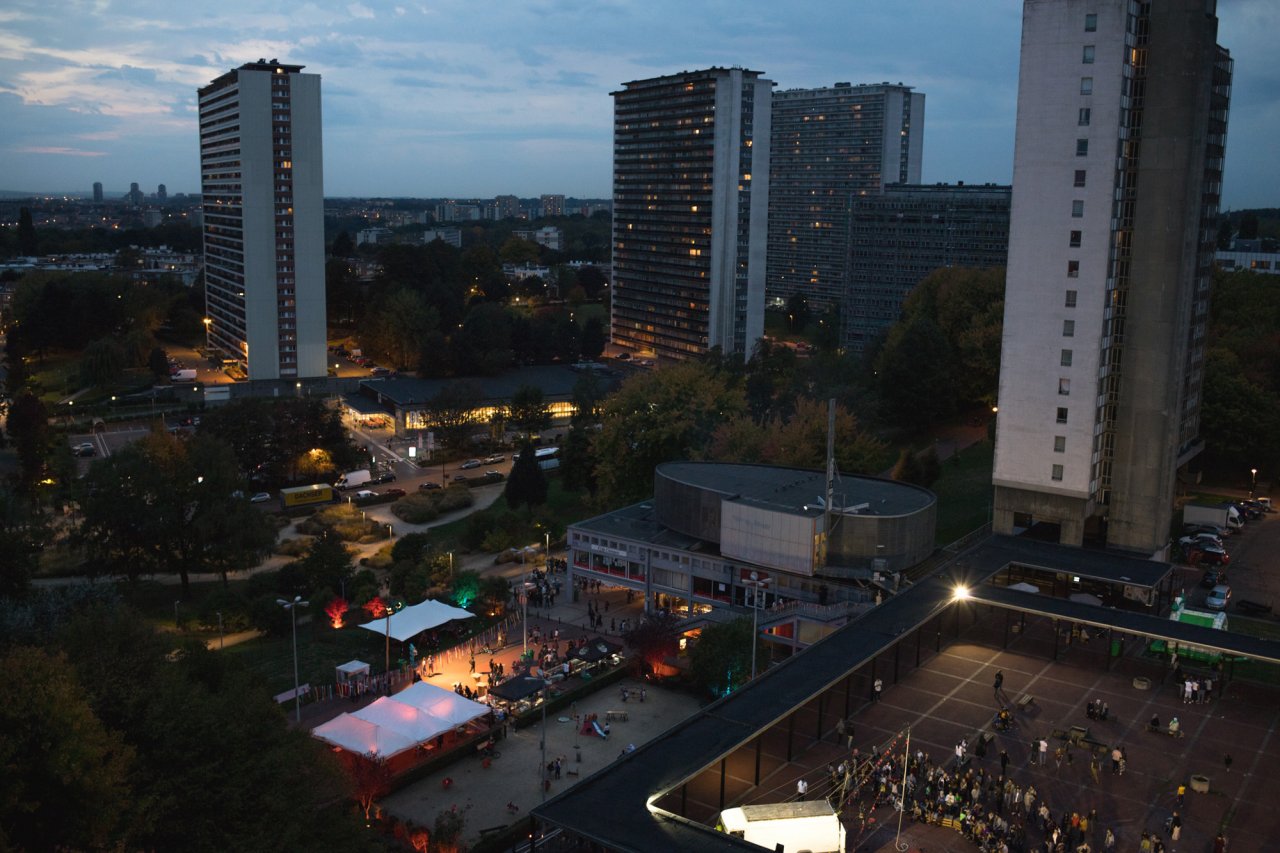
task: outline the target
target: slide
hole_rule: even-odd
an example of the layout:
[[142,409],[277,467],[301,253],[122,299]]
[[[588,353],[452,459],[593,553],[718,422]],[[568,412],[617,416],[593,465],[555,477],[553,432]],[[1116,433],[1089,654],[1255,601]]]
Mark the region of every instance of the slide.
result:
[[591,724],[595,731],[597,735],[603,739],[607,740],[607,735],[601,726],[598,721],[593,720]]

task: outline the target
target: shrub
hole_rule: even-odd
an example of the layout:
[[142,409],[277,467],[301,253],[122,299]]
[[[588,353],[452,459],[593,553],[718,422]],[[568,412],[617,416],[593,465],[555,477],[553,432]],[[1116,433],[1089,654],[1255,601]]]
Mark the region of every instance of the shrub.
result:
[[301,538],[286,538],[278,542],[274,549],[275,553],[286,556],[295,557],[301,556],[309,551],[311,539]]
[[440,515],[436,502],[431,496],[423,495],[408,495],[392,505],[392,512],[403,521],[414,524],[422,524],[435,520]]

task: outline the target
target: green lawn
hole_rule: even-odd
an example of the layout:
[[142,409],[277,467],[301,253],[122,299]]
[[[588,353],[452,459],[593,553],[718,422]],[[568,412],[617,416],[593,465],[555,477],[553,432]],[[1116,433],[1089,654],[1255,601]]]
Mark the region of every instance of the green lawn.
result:
[[945,545],[953,542],[986,523],[991,515],[992,486],[991,482],[994,450],[992,442],[982,441],[963,450],[955,457],[942,462],[942,475],[931,487],[938,497],[937,545]]
[[[385,639],[363,628],[351,625],[338,631],[329,627],[328,618],[318,609],[316,613],[301,612],[297,633],[299,682],[318,686],[332,684],[335,679],[335,667],[352,660],[361,660],[370,664],[373,672],[380,673],[384,670]],[[238,659],[249,669],[261,676],[272,695],[293,688],[293,651],[291,634],[278,637],[261,637],[226,648],[225,653]],[[396,666],[400,645],[393,641],[391,645],[392,665]],[[316,609],[319,603],[313,602],[310,609]]]

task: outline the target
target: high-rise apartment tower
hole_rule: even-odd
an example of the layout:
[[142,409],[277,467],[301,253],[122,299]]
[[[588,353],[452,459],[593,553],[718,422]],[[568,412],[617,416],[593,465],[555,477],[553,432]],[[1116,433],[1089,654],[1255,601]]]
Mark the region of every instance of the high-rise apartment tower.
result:
[[104,199],[104,192],[102,182],[94,182],[92,189],[93,194],[92,196],[94,203],[101,204]]
[[207,314],[210,344],[244,361],[251,380],[326,376],[326,336],[320,76],[274,60],[249,63],[225,74],[199,90],[199,105]]
[[767,299],[782,302],[797,294],[805,296],[811,307],[823,308],[841,304],[845,292],[848,210],[855,199],[880,193],[886,185],[920,183],[924,124],[924,95],[900,84],[855,85],[840,82],[829,88],[785,90],[773,93],[768,246]]
[[764,288],[769,192],[771,83],[754,70],[713,68],[627,83],[615,96],[613,242],[612,337],[615,344],[673,359],[689,359],[716,348],[748,358],[763,333]]
[[1161,555],[1169,539],[1177,469],[1200,451],[1199,418],[1209,292],[1232,70],[1228,52],[1216,45],[1217,21],[1212,0],[1025,0],[995,467],[995,527],[998,532],[1032,531],[1070,545],[1088,541],[1149,555]]

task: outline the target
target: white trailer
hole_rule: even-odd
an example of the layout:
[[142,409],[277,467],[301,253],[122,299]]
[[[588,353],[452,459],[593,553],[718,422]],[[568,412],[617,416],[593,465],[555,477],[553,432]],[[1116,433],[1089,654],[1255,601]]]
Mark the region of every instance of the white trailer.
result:
[[745,806],[723,810],[720,814],[719,826],[728,834],[770,850],[777,850],[783,853],[842,853],[845,848],[845,830],[831,804],[824,799],[819,800]]

